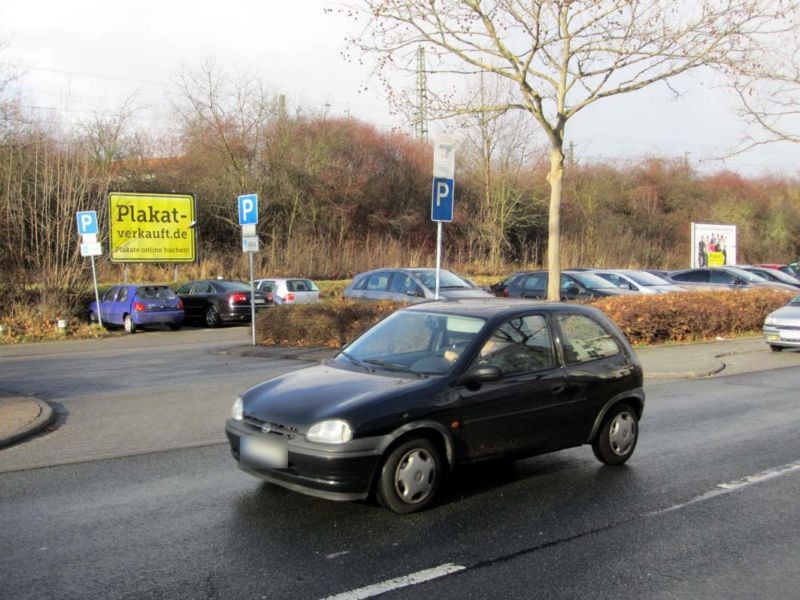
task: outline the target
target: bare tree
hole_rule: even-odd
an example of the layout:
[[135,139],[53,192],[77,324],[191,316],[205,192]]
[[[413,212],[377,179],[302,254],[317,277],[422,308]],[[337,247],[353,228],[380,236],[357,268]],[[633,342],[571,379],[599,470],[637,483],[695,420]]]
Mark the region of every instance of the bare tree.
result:
[[548,237],[549,299],[559,299],[560,249],[560,223],[564,161],[563,148],[567,124],[579,112],[598,101],[638,90],[705,66],[722,67],[746,60],[761,35],[779,27],[786,10],[792,10],[793,0],[364,0],[350,7],[366,24],[362,34],[353,40],[355,47],[377,56],[377,68],[391,90],[391,72],[416,69],[414,54],[421,43],[428,50],[429,70],[454,88],[459,82],[482,73],[512,81],[518,91],[513,101],[478,108],[469,102],[453,102],[457,96],[451,93],[430,94],[438,103],[439,114],[455,114],[477,110],[498,112],[516,109],[528,112],[547,136],[550,144],[550,195]]

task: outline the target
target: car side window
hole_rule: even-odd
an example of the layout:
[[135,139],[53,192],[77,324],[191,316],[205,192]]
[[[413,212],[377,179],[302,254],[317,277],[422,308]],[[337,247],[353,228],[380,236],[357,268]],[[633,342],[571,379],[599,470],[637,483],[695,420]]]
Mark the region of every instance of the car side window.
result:
[[419,287],[409,275],[402,273],[395,273],[392,278],[390,292],[403,294],[410,293],[416,293],[421,294],[421,290]]
[[736,278],[728,272],[722,271],[712,270],[710,273],[710,281],[713,283],[732,284],[736,283]]
[[588,316],[576,314],[561,314],[557,318],[561,334],[561,339],[565,361],[569,364],[578,364],[616,355],[621,352],[620,346],[611,334],[599,323]]
[[542,274],[537,274],[533,275],[530,275],[526,277],[522,285],[523,289],[528,290],[541,290],[546,289],[546,275]]
[[533,371],[554,366],[555,362],[552,349],[551,339],[546,320],[543,315],[530,315],[512,319],[504,323],[495,330],[484,344],[473,364],[490,365],[500,367],[505,374],[512,374]]
[[207,282],[199,282],[194,286],[193,294],[206,294],[213,293],[214,291],[211,285]]
[[119,289],[118,287],[114,287],[110,289],[103,295],[102,300],[103,302],[107,302],[114,301],[114,297],[116,296],[117,292]]
[[119,291],[116,301],[121,302],[126,300],[128,296],[128,288],[124,287],[121,287]]
[[263,281],[259,283],[258,290],[261,291],[274,292],[275,288],[275,281]]
[[190,292],[192,285],[191,281],[190,282],[183,285],[178,289],[176,293],[180,295],[188,295]]
[[366,289],[372,291],[384,291],[388,288],[389,273],[385,272],[381,272],[370,275],[366,284]]

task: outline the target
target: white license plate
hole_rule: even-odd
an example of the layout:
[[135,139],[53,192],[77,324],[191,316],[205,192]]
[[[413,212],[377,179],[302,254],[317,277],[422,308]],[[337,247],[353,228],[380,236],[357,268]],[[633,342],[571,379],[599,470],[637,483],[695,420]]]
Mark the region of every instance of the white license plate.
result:
[[248,462],[256,466],[260,466],[274,468],[288,468],[288,449],[286,439],[281,436],[270,435],[265,437],[253,436],[245,436],[240,439],[240,456],[243,461]]
[[255,300],[254,298],[254,303],[257,304],[264,304],[266,300],[257,298]]
[[780,331],[780,335],[782,339],[794,341],[800,341],[800,330],[788,330],[786,331]]

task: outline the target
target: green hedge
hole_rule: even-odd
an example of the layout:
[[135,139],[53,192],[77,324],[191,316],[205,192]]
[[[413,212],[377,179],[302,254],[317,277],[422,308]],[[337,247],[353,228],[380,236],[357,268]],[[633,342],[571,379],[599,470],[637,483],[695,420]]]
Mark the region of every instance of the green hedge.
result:
[[[606,313],[635,345],[706,340],[718,337],[731,337],[760,330],[766,315],[786,303],[795,294],[778,290],[767,289],[749,291],[693,292],[658,295],[628,295],[602,299],[591,303]],[[389,314],[404,305],[388,302],[358,302],[332,299],[321,303],[291,306],[278,306],[263,312],[257,319],[257,333],[262,344],[271,345],[340,347]]]

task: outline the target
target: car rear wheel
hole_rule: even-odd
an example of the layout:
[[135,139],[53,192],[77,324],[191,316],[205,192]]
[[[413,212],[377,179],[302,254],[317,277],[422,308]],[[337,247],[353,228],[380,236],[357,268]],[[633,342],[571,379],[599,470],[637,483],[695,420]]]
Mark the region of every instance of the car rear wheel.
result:
[[414,438],[399,445],[391,451],[384,462],[378,484],[377,497],[381,505],[399,514],[406,514],[418,511],[426,507],[433,501],[440,485],[443,471],[440,453],[433,443],[424,438]]
[[635,411],[625,404],[621,404],[612,408],[606,416],[600,429],[592,445],[593,451],[597,459],[607,465],[620,465],[627,461],[634,451],[638,438],[638,421]]
[[776,352],[781,352],[783,349],[783,347],[776,345],[770,345],[770,347],[771,351]]
[[181,327],[181,324],[179,323],[170,323],[169,326],[170,330],[174,331],[178,331]]
[[125,315],[124,320],[124,328],[125,332],[131,334],[135,333],[137,329],[136,324],[132,320],[131,315]]
[[221,319],[219,314],[215,307],[210,305],[206,308],[205,315],[205,320],[207,327],[211,328],[218,327],[221,323]]

